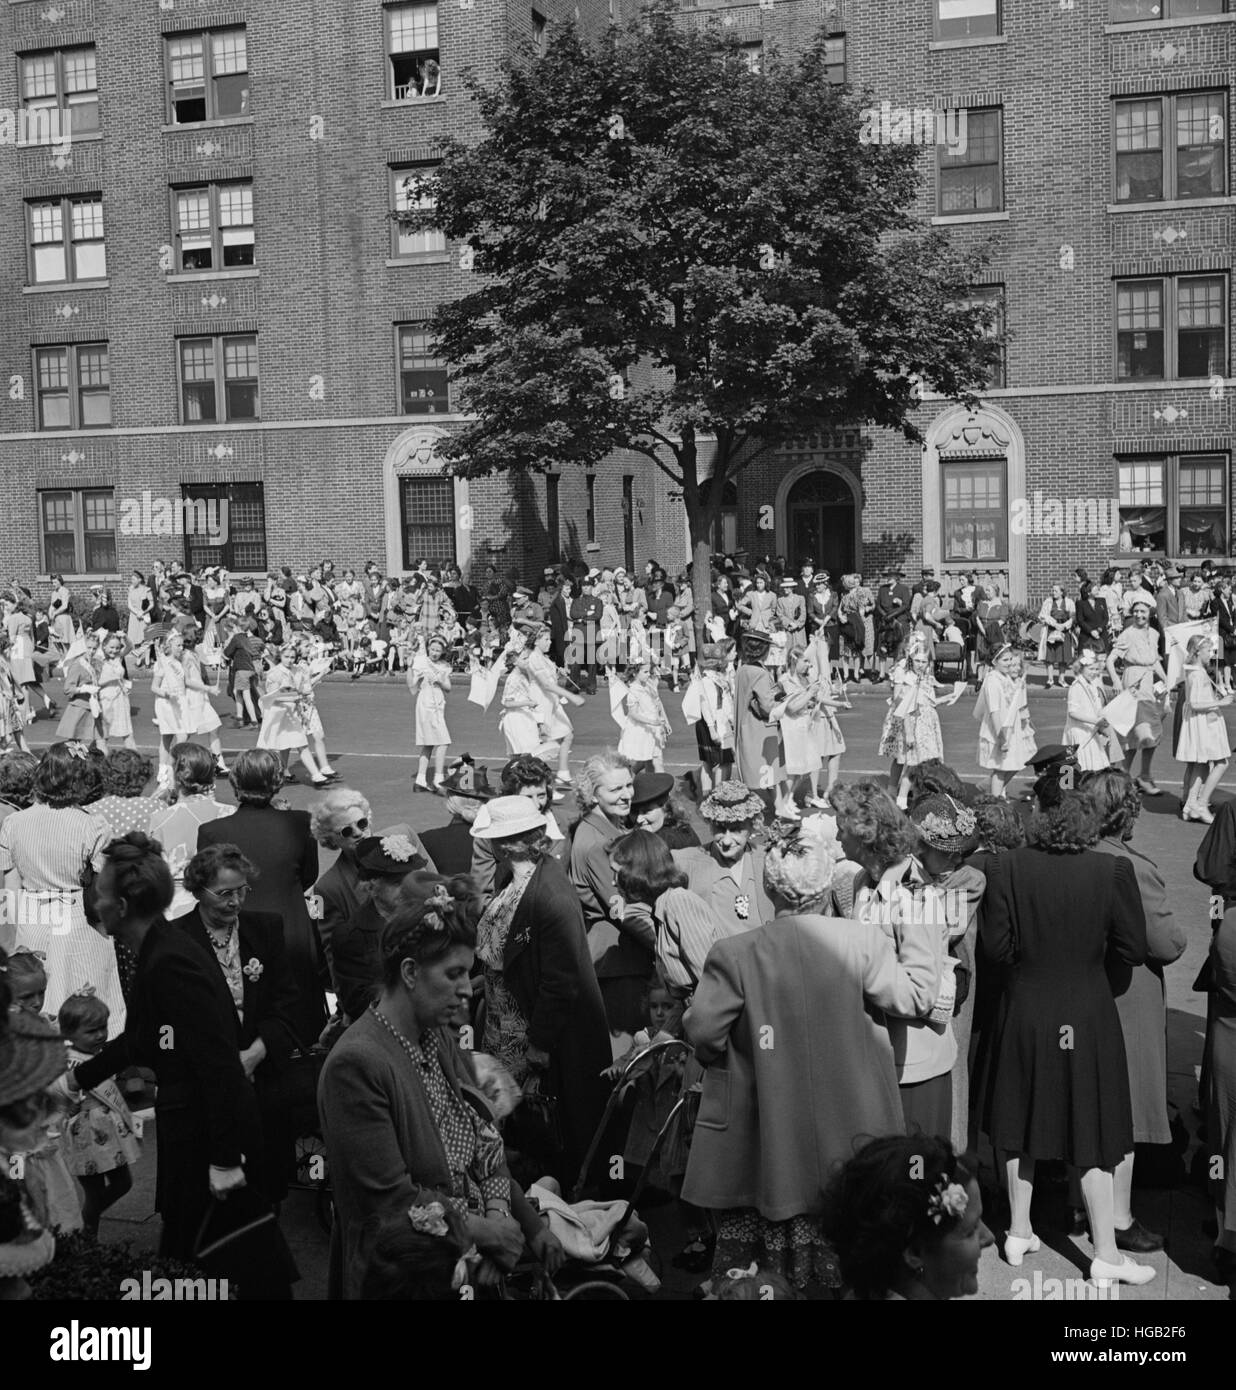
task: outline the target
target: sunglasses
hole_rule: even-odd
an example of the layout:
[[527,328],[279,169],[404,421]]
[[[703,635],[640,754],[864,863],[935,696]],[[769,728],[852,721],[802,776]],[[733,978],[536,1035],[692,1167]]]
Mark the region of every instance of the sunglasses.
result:
[[361,818],[354,825],[341,827],[340,834],[345,837],[361,837],[368,828],[370,823],[367,818]]

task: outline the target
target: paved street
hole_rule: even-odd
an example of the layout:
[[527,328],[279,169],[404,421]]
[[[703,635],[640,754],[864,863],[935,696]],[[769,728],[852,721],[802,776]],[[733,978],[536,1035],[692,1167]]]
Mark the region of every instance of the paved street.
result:
[[[448,816],[440,798],[410,794],[417,750],[412,747],[413,706],[401,675],[352,681],[332,677],[320,688],[319,703],[333,760],[345,780],[368,794],[379,826],[399,819],[423,830],[444,823]],[[1160,752],[1154,770],[1168,795],[1146,803],[1134,844],[1154,858],[1166,878],[1175,912],[1188,925],[1189,945],[1183,957],[1167,969],[1170,1095],[1192,1134],[1198,1122],[1193,1110],[1206,1002],[1190,988],[1209,946],[1208,892],[1192,878],[1192,861],[1204,827],[1179,821],[1179,765]],[[1210,1213],[1196,1188],[1179,1188],[1171,1191],[1135,1191],[1134,1210],[1147,1226],[1168,1234],[1168,1252],[1148,1258],[1162,1273],[1150,1286],[1120,1289],[1120,1300],[1223,1299],[1229,1291],[1211,1282],[1210,1241],[1200,1227]],[[983,1253],[980,1298],[1009,1299],[1015,1295],[1014,1278],[1084,1279],[1090,1252],[1088,1242],[1070,1239],[1048,1223],[1063,1202],[1044,1193],[1035,1220],[1044,1248],[1015,1272],[992,1249]],[[304,1273],[297,1297],[324,1297],[326,1244],[310,1194],[292,1194],[283,1221]],[[842,766],[843,778],[887,772],[875,754],[886,696],[864,689],[854,692],[855,710],[841,716],[848,747]],[[494,773],[504,759],[495,710],[485,715],[456,690],[448,698],[448,720],[456,752],[468,750]],[[104,1222],[104,1239],[125,1238],[154,1244],[158,1220],[148,1217],[153,1187],[153,1156],[149,1145],[134,1192]],[[965,695],[956,707],[942,711],[946,758],[965,778],[978,779],[973,699]],[[604,688],[583,710],[575,711],[577,761],[616,738]],[[667,1259],[682,1244],[670,1206],[649,1213],[666,1267],[664,1296],[685,1297],[695,1280],[669,1268]],[[1039,691],[1031,696],[1032,716],[1040,744],[1059,739],[1064,717],[1064,695]],[[694,744],[675,697],[666,690],[664,699],[675,731],[667,752],[667,769],[680,773],[693,764]],[[135,689],[139,743],[154,751],[150,695],[144,684]],[[228,756],[255,742],[252,731],[223,731]],[[30,732],[33,745],[50,743],[54,725],[41,719]],[[311,791],[299,785],[288,790],[293,805],[307,806]],[[1236,793],[1231,776],[1220,790],[1220,798]],[[1019,778],[1013,789],[1020,791],[1029,779]]]

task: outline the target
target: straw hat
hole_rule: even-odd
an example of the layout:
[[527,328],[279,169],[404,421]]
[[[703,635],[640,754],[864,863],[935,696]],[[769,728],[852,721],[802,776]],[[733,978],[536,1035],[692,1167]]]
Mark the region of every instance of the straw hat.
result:
[[0,1106],[7,1106],[34,1096],[66,1071],[68,1062],[64,1040],[59,1033],[40,1019],[23,1013],[11,1012],[4,1018],[0,1018]]
[[528,797],[516,796],[497,797],[482,807],[471,828],[472,838],[493,840],[521,834],[537,829],[546,829],[547,819]]
[[762,820],[766,804],[757,794],[738,781],[728,781],[720,784],[700,805],[700,814],[706,820],[715,824],[736,824]]

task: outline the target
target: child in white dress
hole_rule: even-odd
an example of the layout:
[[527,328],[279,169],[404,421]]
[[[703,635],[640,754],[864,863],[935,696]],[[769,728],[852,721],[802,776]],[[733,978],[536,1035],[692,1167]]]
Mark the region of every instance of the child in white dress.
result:
[[113,634],[104,639],[101,648],[97,677],[102,735],[105,745],[114,739],[120,740],[125,748],[136,749],[131,716],[129,696],[132,686],[124,657],[125,641],[119,634]]
[[170,790],[172,784],[171,747],[188,737],[190,731],[186,703],[185,672],[180,660],[184,644],[179,632],[173,629],[156,644],[151,690],[154,701],[154,720],[160,733],[159,786]]
[[1077,749],[1076,760],[1080,771],[1106,770],[1119,756],[1118,743],[1113,748],[1113,735],[1103,713],[1108,700],[1108,693],[1102,681],[1102,665],[1093,650],[1082,650],[1073,664],[1074,679],[1068,690],[1067,714],[1063,737],[1064,743]]
[[908,639],[903,657],[895,666],[891,675],[892,693],[889,699],[889,712],[884,722],[879,753],[892,759],[889,782],[902,809],[907,809],[911,785],[908,773],[910,768],[934,759],[943,759],[942,729],[936,709],[939,687],[933,676],[929,641],[916,633]]
[[[407,675],[408,688],[415,694],[415,741],[421,750],[414,786],[418,791],[443,790],[446,754],[451,740],[445,719],[445,692],[451,688],[451,672],[449,664],[443,659],[448,645],[442,636],[435,634],[413,656]],[[434,762],[434,781],[432,789],[426,779],[431,755]]]
[[321,725],[310,697],[312,693],[308,672],[298,666],[296,645],[288,644],[281,650],[266,675],[266,690],[259,702],[263,715],[256,746],[279,752],[282,756],[285,780],[292,780],[288,768],[291,752],[297,751],[313,785],[326,786],[335,774],[331,770],[320,768],[309,747],[310,731],[315,725],[320,737]]
[[510,755],[539,755],[544,744],[537,716],[539,701],[531,678],[520,664],[520,652],[510,649],[502,659],[507,672],[501,700],[502,712],[498,722]]
[[1189,639],[1185,655],[1184,683],[1179,697],[1183,703],[1179,735],[1175,750],[1175,757],[1186,764],[1181,819],[1211,824],[1214,818],[1209,808],[1209,799],[1221,779],[1231,757],[1231,747],[1222,710],[1233,704],[1233,696],[1219,692],[1207,669],[1214,654],[1214,644],[1208,636],[1196,635]]
[[670,733],[670,727],[657,687],[657,677],[653,667],[645,665],[634,671],[628,685],[611,675],[609,687],[612,714],[622,731],[617,750],[633,764],[650,763],[655,772],[663,772],[663,752]]
[[1020,655],[1008,643],[993,656],[993,668],[985,678],[973,714],[980,723],[978,764],[991,774],[990,795],[1002,798],[1007,797],[1007,787],[1014,776],[1027,765],[1037,751],[1037,745],[1030,721],[1024,674]]

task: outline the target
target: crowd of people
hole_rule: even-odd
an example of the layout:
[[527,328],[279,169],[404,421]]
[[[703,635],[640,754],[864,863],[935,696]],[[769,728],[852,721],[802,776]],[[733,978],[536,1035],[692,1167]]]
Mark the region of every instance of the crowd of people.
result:
[[[1182,816],[1207,824],[1194,871],[1221,902],[1204,983],[1210,998],[1200,1102],[1217,1173],[1236,1173],[1236,801],[1211,802],[1230,752],[1222,710],[1230,701],[1224,578],[1108,574],[1074,606],[1062,585],[1040,614],[1041,660],[1069,683],[1060,742],[1040,747],[1029,713],[1025,645],[996,586],[967,576],[947,599],[929,570],[912,591],[894,566],[878,587],[771,560],[751,568],[719,562],[698,643],[690,577],[573,566],[546,571],[541,590],[422,566],[406,581],[323,566],[257,583],[167,566],[133,578],[125,621],[105,594],[84,614],[61,583],[42,614],[16,585],[3,593],[6,636],[0,668],[10,742],[1,759],[0,1158],[1,1293],[18,1297],[53,1256],[52,1232],[91,1231],[126,1192],[143,1142],[125,1088],[153,1077],[162,1252],[191,1262],[220,1221],[251,1231],[233,1273],[243,1299],[289,1298],[298,1273],[276,1220],[306,1131],[320,1137],[333,1208],[329,1291],[340,1299],[446,1298],[509,1292],[529,1267],[562,1281],[576,1264],[655,1290],[647,1224],[621,1198],[652,1188],[676,1203],[687,1241],[673,1258],[708,1298],[950,1299],[976,1292],[979,1255],[1001,1229],[1004,1260],[1018,1268],[1040,1249],[1030,1207],[1042,1164],[1068,1171],[1075,1232],[1089,1234],[1095,1283],[1149,1283],[1164,1240],[1133,1213],[1135,1146],[1169,1144],[1164,971],[1187,946],[1156,864],[1131,842],[1168,710],[1184,775]],[[332,669],[356,677],[401,669],[415,704],[416,789],[446,796],[447,826],[376,825],[368,799],[334,773],[313,692]],[[888,782],[841,780],[850,681],[889,683],[878,753],[891,762]],[[450,762],[449,695],[460,686],[496,719],[509,755],[493,786],[467,755]],[[980,788],[948,766],[937,709],[973,688]],[[616,747],[578,750],[570,715],[605,681]],[[665,771],[668,684],[696,740],[698,765],[687,780]],[[1212,1181],[1218,1273],[1236,1265],[1236,1179]],[[259,744],[225,763],[212,697],[228,689]],[[158,759],[137,748],[130,690],[148,665]],[[60,739],[35,758],[21,733],[41,697]],[[318,792],[307,812],[282,802],[293,751]],[[1031,799],[1011,800],[1010,781],[1032,766]],[[54,668],[64,684],[63,713],[42,688]]]

